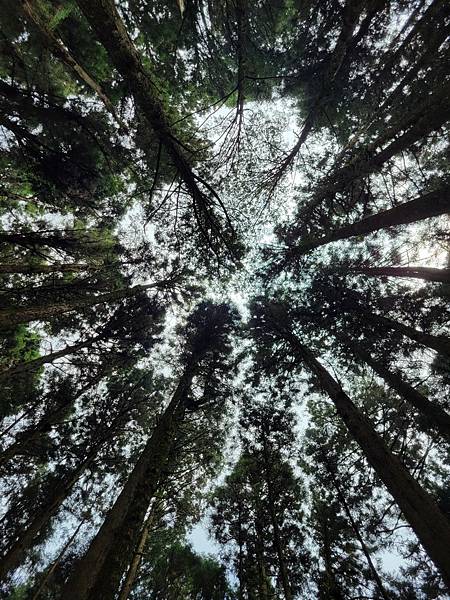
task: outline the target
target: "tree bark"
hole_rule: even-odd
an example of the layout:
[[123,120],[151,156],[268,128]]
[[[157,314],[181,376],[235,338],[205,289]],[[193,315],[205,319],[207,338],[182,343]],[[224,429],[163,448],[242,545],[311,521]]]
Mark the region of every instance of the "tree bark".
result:
[[130,297],[139,292],[158,287],[162,285],[162,282],[135,286],[128,288],[123,288],[113,291],[85,298],[53,304],[48,304],[44,306],[33,306],[24,308],[10,309],[0,309],[0,329],[5,329],[17,324],[35,321],[50,321],[54,318],[62,314],[109,302],[113,303]]
[[81,349],[91,346],[98,341],[107,337],[106,334],[102,334],[89,338],[89,339],[66,347],[62,349],[26,362],[19,363],[6,368],[0,367],[0,381],[15,376],[19,376],[25,373],[35,371],[45,364],[51,363],[60,358],[71,355],[77,352]]
[[439,190],[425,194],[405,203],[384,211],[369,216],[361,220],[333,231],[324,236],[306,241],[290,249],[293,253],[303,254],[331,242],[357,236],[369,234],[385,228],[407,224],[442,215],[450,212],[450,187],[445,187]]
[[274,506],[275,499],[273,494],[270,462],[268,454],[267,441],[264,432],[262,432],[263,440],[263,451],[266,483],[268,491],[269,511],[273,529],[273,541],[277,554],[279,566],[279,574],[283,589],[285,600],[293,600],[293,596],[286,565],[282,541]]
[[137,543],[150,502],[158,490],[175,440],[178,427],[184,416],[186,393],[194,374],[194,369],[192,365],[185,370],[169,404],[149,439],[140,457],[126,483],[85,554],[75,567],[64,587],[63,594],[65,600],[110,600],[117,592],[124,571]]
[[450,415],[438,405],[432,402],[425,396],[401,378],[398,374],[391,371],[378,361],[376,360],[357,343],[343,340],[343,343],[347,345],[359,357],[366,363],[393,389],[423,416],[431,428],[437,430],[446,441],[450,443]]
[[29,264],[7,263],[0,263],[0,273],[11,274],[22,274],[26,275],[33,274],[49,274],[56,273],[92,271],[98,269],[99,267],[94,267],[81,263],[70,263],[62,264],[64,263],[45,264]]
[[423,332],[403,323],[375,313],[363,311],[364,318],[375,323],[394,330],[424,346],[429,348],[445,356],[450,357],[450,340],[448,337],[441,335],[437,336]]
[[154,504],[150,510],[149,515],[144,524],[139,541],[138,545],[136,549],[126,577],[119,594],[118,600],[127,600],[132,589],[140,564],[147,539],[155,517],[155,509]]
[[397,267],[393,266],[379,267],[368,267],[363,266],[359,267],[350,268],[350,272],[353,272],[370,276],[395,277],[415,278],[433,282],[450,283],[450,268],[443,268],[423,267],[419,266],[415,267]]
[[361,448],[366,458],[397,503],[425,550],[441,573],[446,585],[450,588],[450,524],[433,500],[410,474],[399,459],[392,454],[367,417],[363,415],[338,383],[307,348],[294,335],[285,333],[288,340],[299,357],[314,373],[323,389],[334,403],[337,412],[344,422],[351,435]]

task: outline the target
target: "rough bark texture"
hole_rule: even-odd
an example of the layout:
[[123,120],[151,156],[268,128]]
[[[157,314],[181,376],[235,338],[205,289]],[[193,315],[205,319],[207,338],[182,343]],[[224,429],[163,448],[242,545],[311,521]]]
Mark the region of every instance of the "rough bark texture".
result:
[[386,276],[412,278],[422,279],[426,281],[445,283],[450,283],[450,269],[446,268],[420,267],[422,266],[412,267],[404,267],[387,266],[383,267],[358,267],[350,269],[353,272],[377,277],[380,276]]
[[364,312],[364,317],[375,323],[378,323],[386,327],[397,331],[403,335],[445,356],[450,357],[450,339],[445,336],[439,336],[425,333],[410,326],[384,316],[373,313]]
[[349,347],[365,362],[391,387],[410,404],[415,407],[426,420],[430,427],[436,430],[450,443],[450,415],[438,405],[433,403],[425,396],[405,381],[396,373],[386,368],[383,364],[376,360],[358,344],[354,342],[344,342]]
[[22,562],[27,551],[33,544],[34,539],[43,528],[47,525],[69,495],[72,488],[84,472],[95,459],[96,452],[92,452],[89,456],[78,465],[70,475],[52,489],[52,493],[48,495],[45,505],[40,507],[35,517],[28,526],[23,529],[15,540],[8,548],[0,559],[0,581],[4,580],[9,572],[17,568]]
[[110,600],[117,593],[121,579],[136,546],[141,532],[150,501],[156,494],[174,442],[177,428],[184,415],[185,407],[185,395],[194,373],[191,366],[184,373],[170,403],[156,426],[131,474],[97,534],[91,543],[87,551],[75,567],[64,588],[63,593],[65,600]]
[[344,422],[352,436],[361,448],[366,458],[397,503],[425,550],[441,573],[446,585],[450,588],[450,524],[433,500],[409,473],[399,459],[392,454],[369,420],[359,410],[326,369],[322,366],[311,352],[294,336],[289,336],[289,340],[300,358],[305,362],[318,379],[323,389],[333,401],[337,412]]
[[334,241],[345,239],[356,236],[369,234],[385,228],[395,226],[407,224],[442,215],[450,212],[450,188],[446,187],[439,190],[428,193],[415,199],[392,208],[369,216],[357,222],[347,226],[342,227],[322,237],[304,242],[293,248],[293,250],[301,254]]

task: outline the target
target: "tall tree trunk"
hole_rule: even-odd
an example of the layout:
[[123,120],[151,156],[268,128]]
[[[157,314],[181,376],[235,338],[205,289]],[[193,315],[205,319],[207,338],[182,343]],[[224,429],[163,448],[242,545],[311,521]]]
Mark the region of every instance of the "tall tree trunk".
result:
[[97,95],[122,129],[126,130],[126,127],[117,114],[113,105],[108,97],[101,87],[74,58],[68,49],[64,44],[47,25],[45,17],[41,12],[38,0],[22,0],[22,5],[25,13],[38,29],[55,55],[74,73],[76,77],[80,80]]
[[157,283],[152,284],[138,285],[128,288],[123,288],[94,296],[94,295],[79,299],[63,301],[59,303],[12,309],[0,309],[0,329],[10,328],[13,325],[35,321],[50,321],[54,318],[62,314],[109,302],[114,303],[126,298],[132,297],[136,293],[164,285]]
[[277,555],[279,565],[279,574],[283,589],[285,600],[293,600],[293,596],[290,583],[285,559],[284,550],[274,504],[275,500],[273,492],[271,469],[266,437],[264,432],[262,432],[263,438],[264,473],[268,492],[269,510],[273,531],[273,541]]
[[67,551],[76,537],[84,522],[82,519],[71,536],[58,555],[56,559],[47,571],[45,575],[31,599],[32,600],[38,600],[42,593],[45,589],[53,574],[55,570],[58,566]]
[[97,266],[93,267],[93,266],[81,263],[64,263],[42,264],[5,263],[0,263],[0,273],[11,274],[23,274],[27,275],[32,274],[49,274],[56,273],[92,271],[101,268]]
[[[361,150],[345,165],[334,170],[317,188],[316,192],[308,203],[299,209],[299,217],[304,217],[309,214],[324,201],[333,197],[338,192],[345,190],[351,183],[380,170],[383,165],[390,159],[401,152],[407,150],[416,142],[442,127],[450,118],[450,85],[446,83],[433,93],[426,97],[422,104],[416,106],[409,112],[405,110],[405,115],[391,126],[383,128],[383,133],[373,142]],[[385,146],[381,151],[376,150]]]
[[433,500],[409,473],[399,459],[392,454],[367,417],[363,415],[337,382],[308,349],[294,335],[284,332],[295,352],[316,376],[321,386],[334,403],[337,412],[344,422],[351,435],[361,448],[366,458],[397,503],[427,553],[440,571],[446,584],[450,588],[450,524]]
[[91,346],[99,340],[106,338],[106,334],[102,334],[90,338],[59,350],[26,362],[19,363],[6,368],[0,367],[0,380],[7,379],[13,376],[19,376],[25,373],[35,371],[45,364],[51,363],[60,358],[74,354],[81,349]]
[[333,231],[321,237],[302,242],[297,246],[292,247],[291,251],[295,254],[302,254],[331,242],[357,236],[369,234],[385,228],[407,224],[442,215],[450,212],[450,187],[445,187],[436,191],[427,193],[412,200],[387,210],[369,216],[361,220]]
[[140,457],[126,483],[85,554],[75,567],[64,587],[63,595],[66,600],[110,600],[117,592],[120,582],[137,542],[151,500],[155,495],[161,483],[180,423],[184,417],[186,393],[194,374],[194,369],[191,364],[184,372],[169,404],[149,439]]
[[118,600],[127,600],[134,584],[137,573],[142,559],[142,555],[149,535],[149,533],[155,519],[155,506],[153,505],[150,510],[149,514],[144,524],[138,544],[133,556],[130,566],[118,597]]
[[344,495],[332,471],[328,468],[331,477],[339,499],[340,503],[343,507],[353,530],[361,546],[361,548],[366,559],[373,578],[380,593],[384,600],[391,600],[391,598],[384,586],[373,561],[368,548],[361,534],[357,524],[353,517]]
[[332,562],[332,554],[331,543],[328,524],[328,515],[323,515],[321,526],[323,542],[322,549],[325,571],[325,593],[324,600],[344,600],[344,597],[342,593],[335,574]]
[[28,525],[22,529],[17,537],[9,546],[0,559],[0,581],[4,580],[8,573],[20,566],[26,553],[33,545],[35,538],[43,528],[47,525],[69,495],[73,487],[85,471],[93,462],[97,454],[99,448],[97,447],[69,474],[58,484],[53,487],[47,497],[44,505],[36,508],[36,515]]
[[447,336],[439,335],[440,336],[425,333],[410,326],[390,318],[372,312],[365,311],[361,312],[364,318],[376,324],[380,324],[388,329],[392,329],[411,339],[424,346],[436,351],[436,352],[445,356],[450,357],[450,340]]
[[405,400],[411,405],[416,408],[420,415],[424,417],[429,426],[436,430],[443,436],[446,441],[450,442],[450,415],[438,405],[432,402],[393,371],[391,371],[365,351],[361,345],[351,341],[344,340],[344,343],[359,357],[366,363],[392,388]]
[[415,278],[433,282],[450,283],[450,268],[443,268],[423,267],[419,266],[415,267],[397,267],[393,266],[379,267],[370,267],[363,266],[359,267],[352,267],[349,271],[370,276],[395,277]]
[[157,94],[157,88],[148,70],[142,63],[140,56],[127,31],[113,0],[77,0],[77,4],[94,31],[97,38],[106,50],[112,63],[127,83],[136,103],[142,111],[157,137],[171,159],[174,166],[193,199],[196,218],[202,234],[209,239],[208,232],[212,233],[224,242],[224,236],[221,225],[214,216],[212,208],[213,203],[199,187],[199,182],[203,185],[221,207],[227,220],[228,225],[232,228],[224,207],[217,195],[209,184],[194,172],[185,155],[183,143],[177,138],[177,132],[170,123],[162,103]]

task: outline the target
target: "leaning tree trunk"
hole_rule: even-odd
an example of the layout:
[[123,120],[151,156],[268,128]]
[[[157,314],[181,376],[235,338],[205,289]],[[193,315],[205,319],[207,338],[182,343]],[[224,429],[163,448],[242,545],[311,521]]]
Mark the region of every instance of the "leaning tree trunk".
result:
[[381,276],[384,277],[396,277],[415,278],[433,282],[450,283],[450,268],[444,268],[422,267],[421,266],[413,267],[397,267],[393,266],[379,267],[371,267],[362,266],[349,268],[350,272],[377,277]]
[[35,321],[50,321],[54,318],[65,313],[78,310],[82,310],[85,308],[109,302],[118,302],[123,299],[128,298],[139,292],[159,286],[157,284],[147,284],[143,285],[138,285],[128,288],[123,288],[94,296],[94,295],[79,299],[52,304],[13,309],[0,309],[0,329],[10,328],[13,325]]
[[66,347],[58,351],[53,352],[29,361],[16,364],[6,368],[0,368],[0,380],[11,378],[12,376],[16,377],[26,373],[35,371],[45,364],[51,363],[60,358],[74,354],[84,348],[91,346],[98,341],[106,337],[106,334],[101,334],[84,341]]
[[338,240],[347,239],[351,237],[369,234],[389,227],[407,224],[442,215],[450,212],[450,187],[443,188],[423,195],[410,201],[381,212],[374,214],[354,223],[335,230],[321,237],[302,242],[290,250],[294,253],[303,254],[316,248]]
[[20,566],[27,551],[33,546],[35,538],[44,527],[46,527],[65,500],[69,495],[73,487],[85,471],[93,462],[98,450],[91,452],[60,484],[55,486],[47,496],[46,500],[44,505],[36,508],[36,515],[28,525],[19,534],[0,559],[0,581],[4,580],[9,573]]
[[155,519],[155,506],[153,505],[142,529],[139,541],[135,551],[128,571],[124,582],[119,593],[118,600],[127,600],[133,587],[136,577],[142,558],[143,553],[149,534],[151,528]]
[[211,185],[195,173],[185,154],[183,143],[178,139],[176,130],[170,122],[163,105],[157,94],[157,89],[152,79],[147,65],[143,65],[140,55],[128,33],[113,0],[77,0],[78,6],[95,33],[97,38],[106,50],[112,63],[127,83],[136,103],[140,108],[171,160],[182,181],[183,181],[193,200],[197,222],[203,236],[209,239],[208,232],[212,232],[218,239],[225,241],[223,227],[213,214],[213,202],[205,194],[199,186],[200,182],[214,198],[214,202],[220,205],[227,219],[227,224],[232,228],[224,207]]
[[363,316],[370,321],[396,331],[420,344],[433,350],[445,356],[450,357],[450,339],[445,336],[428,334],[403,323],[375,313],[363,311]]
[[352,351],[366,363],[392,388],[405,400],[417,410],[431,428],[437,430],[446,441],[450,442],[450,415],[438,405],[432,402],[426,397],[404,380],[396,373],[390,370],[364,350],[362,346],[354,342],[343,340],[343,343],[348,346]]
[[338,383],[307,348],[293,334],[283,333],[301,360],[305,362],[317,378],[321,386],[334,403],[337,412],[344,422],[351,435],[361,448],[366,458],[397,503],[425,550],[441,573],[446,584],[450,589],[450,524],[433,500],[410,474],[399,459],[392,454],[367,417],[363,415]]
[[68,272],[78,272],[97,270],[100,267],[94,266],[95,267],[81,263],[64,263],[42,264],[7,263],[0,263],[0,273],[11,274],[22,274],[26,275],[33,274],[48,274]]
[[194,374],[194,369],[191,364],[185,371],[169,405],[156,426],[129,478],[88,549],[75,567],[64,587],[63,597],[67,600],[110,600],[117,593],[121,579],[138,541],[150,502],[159,489],[176,436],[179,425],[184,416],[186,393]]
[[362,536],[358,526],[353,516],[343,493],[334,475],[329,467],[327,467],[331,478],[341,505],[342,505],[353,530],[361,546],[361,548],[366,559],[373,578],[380,593],[380,594],[384,600],[391,600],[390,596],[385,588],[376,568],[368,548]]

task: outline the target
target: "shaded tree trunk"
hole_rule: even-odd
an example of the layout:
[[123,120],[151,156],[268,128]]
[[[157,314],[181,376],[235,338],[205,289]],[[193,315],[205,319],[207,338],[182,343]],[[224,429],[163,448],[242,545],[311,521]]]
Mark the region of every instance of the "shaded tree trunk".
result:
[[275,501],[272,484],[270,462],[265,434],[263,433],[263,454],[264,460],[266,485],[268,490],[269,510],[273,531],[273,541],[278,559],[280,580],[282,584],[285,600],[292,600],[293,596],[292,592],[285,560],[283,544],[274,505]]
[[352,528],[361,546],[361,548],[366,559],[372,576],[381,595],[386,600],[391,600],[390,596],[386,590],[371,557],[369,550],[361,534],[358,526],[353,516],[342,491],[336,479],[330,469],[328,469],[338,496],[338,498],[348,518]]
[[407,224],[442,215],[450,212],[450,188],[446,187],[439,190],[422,195],[410,201],[389,209],[369,216],[359,221],[333,231],[324,236],[306,241],[289,250],[295,253],[303,254],[316,248],[338,240],[347,239],[351,237],[369,234],[389,227]]
[[0,329],[10,328],[13,325],[35,321],[50,321],[54,318],[62,314],[109,302],[116,302],[132,296],[137,293],[143,291],[163,285],[162,281],[161,283],[138,285],[128,288],[123,288],[110,292],[74,300],[68,300],[60,303],[12,309],[0,309]]
[[0,266],[0,273],[11,274],[50,274],[55,273],[92,271],[101,268],[96,266],[95,267],[81,263],[73,263],[33,264],[1,263]]
[[391,371],[380,362],[375,359],[358,344],[354,342],[343,341],[354,353],[366,363],[392,388],[424,417],[429,426],[436,430],[450,443],[450,415],[438,405],[432,402],[425,396],[405,381],[397,374]]
[[192,365],[186,369],[168,406],[149,439],[140,457],[126,483],[85,554],[75,567],[64,587],[63,595],[66,600],[110,600],[118,590],[123,573],[138,542],[140,532],[151,500],[155,495],[161,483],[176,436],[177,429],[184,416],[186,393],[194,374],[194,369]]
[[13,376],[18,376],[38,369],[45,364],[51,363],[60,358],[74,354],[80,350],[88,347],[100,340],[105,338],[106,334],[102,334],[90,338],[90,339],[68,346],[62,349],[26,362],[19,363],[6,368],[0,368],[0,380],[9,378]]
[[334,403],[337,412],[344,422],[351,435],[361,448],[366,458],[397,503],[429,556],[441,573],[446,584],[450,588],[450,554],[447,550],[450,546],[450,524],[433,500],[409,473],[399,459],[392,454],[367,417],[363,415],[337,382],[308,349],[294,335],[284,332],[285,336],[300,359],[304,361],[317,378],[321,386]]
[[396,267],[392,266],[380,267],[370,267],[363,266],[359,267],[350,268],[351,273],[352,272],[363,274],[370,276],[380,277],[401,277],[422,279],[426,281],[445,283],[450,283],[450,268],[443,268],[423,267],[419,266],[415,267]]
[[152,526],[155,518],[155,506],[153,505],[143,527],[140,538],[124,582],[120,591],[118,598],[118,600],[127,600],[132,590],[139,567],[142,559],[142,555]]

